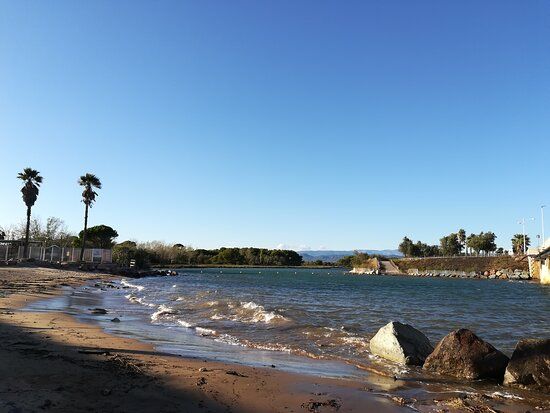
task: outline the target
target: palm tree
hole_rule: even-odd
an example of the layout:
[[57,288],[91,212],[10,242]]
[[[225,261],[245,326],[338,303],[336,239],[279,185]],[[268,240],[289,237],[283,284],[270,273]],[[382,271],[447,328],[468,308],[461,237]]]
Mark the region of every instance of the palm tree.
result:
[[[518,255],[523,253],[524,251],[524,235],[522,234],[515,234],[512,239],[511,238],[514,253]],[[529,236],[525,235],[525,249],[530,246],[530,240]]]
[[18,178],[25,182],[25,183],[21,190],[23,200],[27,207],[27,216],[23,257],[26,258],[29,240],[30,225],[31,217],[31,209],[37,199],[39,192],[39,186],[43,181],[43,177],[39,175],[39,172],[31,168],[26,168],[16,176]]
[[82,243],[80,257],[80,261],[83,261],[84,252],[85,248],[86,237],[88,218],[88,211],[92,206],[95,201],[97,194],[94,190],[94,188],[101,189],[101,184],[100,179],[93,174],[88,173],[80,177],[78,183],[85,188],[82,194],[82,201],[85,205],[84,229],[83,232]]

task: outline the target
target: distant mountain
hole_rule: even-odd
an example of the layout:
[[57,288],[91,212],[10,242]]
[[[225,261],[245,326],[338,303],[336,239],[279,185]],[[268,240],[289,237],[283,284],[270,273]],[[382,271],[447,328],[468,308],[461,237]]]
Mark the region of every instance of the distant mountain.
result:
[[[302,257],[306,261],[310,261],[321,260],[327,262],[334,262],[338,260],[343,257],[347,256],[354,255],[355,251],[352,250],[348,251],[341,251],[319,250],[310,250],[306,251],[297,251]],[[382,255],[391,258],[403,257],[403,254],[397,250],[357,250],[357,251],[371,255]]]

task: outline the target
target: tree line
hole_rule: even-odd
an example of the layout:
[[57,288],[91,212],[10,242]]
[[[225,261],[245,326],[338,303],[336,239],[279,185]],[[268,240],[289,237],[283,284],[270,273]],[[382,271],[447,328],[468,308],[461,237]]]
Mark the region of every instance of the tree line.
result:
[[262,266],[299,266],[303,264],[303,259],[298,253],[292,250],[287,250],[256,248],[228,248],[224,247],[217,249],[195,249],[179,244],[171,245],[157,241],[142,243],[137,243],[133,241],[125,241],[113,246],[113,260],[123,266],[128,266],[131,260],[135,261],[136,266],[142,268],[151,265],[239,265]]
[[[509,252],[501,247],[497,247],[496,240],[497,236],[491,231],[467,235],[463,228],[458,231],[444,236],[440,240],[439,245],[429,245],[420,241],[414,241],[405,236],[399,246],[399,251],[406,257],[433,257],[437,256],[482,255],[503,255]],[[530,240],[528,236],[521,234],[515,234],[511,241],[514,254],[522,254],[526,248],[530,245]]]

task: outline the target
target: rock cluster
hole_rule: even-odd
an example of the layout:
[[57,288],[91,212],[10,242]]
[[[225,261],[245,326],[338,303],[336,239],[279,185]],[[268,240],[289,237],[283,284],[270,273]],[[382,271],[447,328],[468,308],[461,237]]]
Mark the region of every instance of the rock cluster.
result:
[[489,379],[511,386],[517,386],[539,390],[550,394],[550,339],[526,339],[518,342],[511,359],[468,329],[461,329],[451,332],[440,341],[434,349],[425,335],[410,325],[397,322],[390,322],[379,330],[370,342],[370,348],[372,353],[386,359],[402,365],[414,365],[423,366],[424,370],[439,374],[472,380]]
[[417,269],[409,269],[406,274],[410,275],[424,277],[437,277],[460,278],[498,279],[525,280],[532,279],[528,271],[520,270],[504,269],[496,271],[494,270],[482,272],[471,272],[447,270],[434,270],[420,271]]
[[363,275],[377,275],[379,274],[379,270],[375,269],[371,269],[358,267],[354,267],[351,271],[349,271],[350,274]]

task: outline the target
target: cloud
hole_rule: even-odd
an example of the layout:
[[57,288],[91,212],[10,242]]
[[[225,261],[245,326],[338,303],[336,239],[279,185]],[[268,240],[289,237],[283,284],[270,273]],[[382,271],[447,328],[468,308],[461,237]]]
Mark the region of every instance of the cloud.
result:
[[292,245],[281,243],[276,246],[276,249],[281,249],[299,251],[305,251],[313,249],[309,246],[305,245]]

